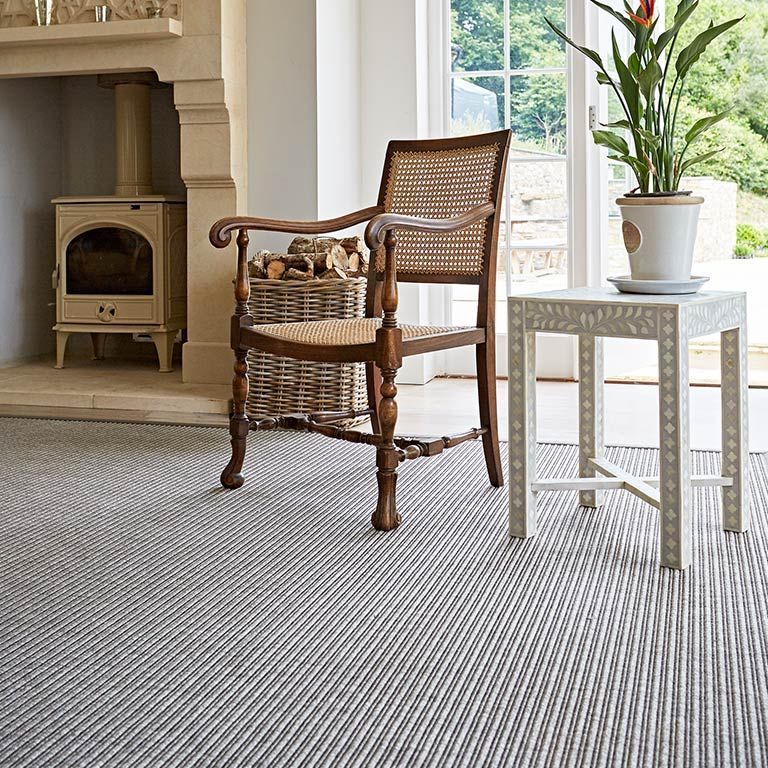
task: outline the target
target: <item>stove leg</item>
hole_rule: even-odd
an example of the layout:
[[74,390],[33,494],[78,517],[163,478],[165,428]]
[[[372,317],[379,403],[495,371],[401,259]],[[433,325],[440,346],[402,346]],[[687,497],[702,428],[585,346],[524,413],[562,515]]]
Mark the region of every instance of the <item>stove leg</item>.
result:
[[107,334],[103,333],[90,333],[91,337],[93,349],[93,360],[103,360],[105,356],[105,343]]
[[64,369],[64,360],[67,342],[71,332],[60,331],[56,331],[56,362],[55,369]]
[[159,372],[173,372],[172,360],[174,344],[177,334],[176,330],[169,332],[153,332],[151,335],[157,351],[159,362]]

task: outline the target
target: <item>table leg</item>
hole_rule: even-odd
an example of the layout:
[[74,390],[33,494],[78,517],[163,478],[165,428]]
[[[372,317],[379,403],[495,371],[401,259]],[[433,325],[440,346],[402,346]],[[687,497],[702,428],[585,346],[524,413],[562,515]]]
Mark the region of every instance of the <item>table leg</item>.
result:
[[687,335],[681,327],[681,319],[678,309],[660,309],[659,316],[658,356],[659,362],[660,447],[660,502],[659,541],[661,566],[684,570],[691,562],[691,467],[689,421],[689,368]]
[[733,486],[722,488],[722,526],[724,530],[743,532],[748,530],[750,522],[748,476],[748,407],[747,354],[746,329],[742,327],[726,331],[721,333],[721,385],[722,417],[722,476],[733,478]]
[[536,444],[536,382],[535,333],[525,331],[523,301],[509,301],[509,329],[508,333],[509,353],[509,443],[509,532],[512,537],[526,538],[536,534],[536,498],[531,489],[531,483],[535,480]]
[[[604,415],[603,395],[604,385],[604,369],[603,338],[593,336],[579,335],[579,477],[584,478],[593,478],[596,474],[587,461],[592,457],[601,458],[604,450],[604,439],[603,435]],[[604,500],[604,491],[589,490],[580,492],[580,505],[588,507],[600,507]]]

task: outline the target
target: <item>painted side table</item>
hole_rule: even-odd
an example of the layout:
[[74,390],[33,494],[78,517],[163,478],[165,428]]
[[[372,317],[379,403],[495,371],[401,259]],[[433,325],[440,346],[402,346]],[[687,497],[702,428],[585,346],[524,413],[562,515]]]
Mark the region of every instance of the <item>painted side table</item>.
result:
[[[509,334],[509,535],[526,538],[536,534],[536,495],[543,490],[579,490],[582,506],[600,507],[605,489],[625,489],[659,509],[659,545],[661,565],[681,570],[691,563],[691,488],[695,486],[722,486],[722,526],[726,531],[745,532],[749,525],[747,407],[746,294],[739,292],[704,292],[694,295],[670,296],[621,294],[612,289],[579,288],[508,298]],[[660,426],[660,478],[637,478],[603,458],[603,336],[658,341]],[[571,334],[578,336],[580,430],[579,479],[553,480],[536,478],[535,334],[539,332]],[[722,418],[722,476],[691,477],[689,417],[689,339],[721,332]]]

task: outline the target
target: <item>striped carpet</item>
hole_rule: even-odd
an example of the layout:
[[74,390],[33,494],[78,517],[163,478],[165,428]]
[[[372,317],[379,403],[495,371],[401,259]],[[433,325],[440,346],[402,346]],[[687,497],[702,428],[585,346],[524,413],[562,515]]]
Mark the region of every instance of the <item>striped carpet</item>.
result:
[[[767,469],[761,456],[751,459],[756,499],[753,530],[745,536],[720,532],[716,491],[696,491],[694,565],[685,573],[658,569],[655,519],[651,509],[626,493],[611,492],[602,511],[579,509],[573,493],[542,496],[540,534],[534,541],[510,543],[505,534],[505,491],[487,487],[480,446],[472,445],[404,467],[399,480],[403,527],[383,535],[368,527],[374,496],[370,450],[314,437],[269,433],[251,441],[247,486],[235,493],[220,491],[216,480],[226,453],[226,433],[216,429],[0,419],[0,766],[175,766],[516,766],[525,767],[765,766],[768,762],[768,563],[766,552]],[[541,445],[540,470],[549,477],[571,474],[577,461],[574,447]],[[612,448],[608,457],[642,474],[654,474],[655,450]],[[716,472],[717,454],[696,453],[695,471]]]

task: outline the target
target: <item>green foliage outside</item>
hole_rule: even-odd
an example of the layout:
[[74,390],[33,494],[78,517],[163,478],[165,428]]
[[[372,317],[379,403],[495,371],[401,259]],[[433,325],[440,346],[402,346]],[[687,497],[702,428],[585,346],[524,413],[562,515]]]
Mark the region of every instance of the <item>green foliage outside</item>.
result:
[[768,230],[761,230],[750,224],[742,223],[737,225],[737,239],[733,254],[737,258],[752,258],[758,256],[764,256],[768,255]]
[[683,31],[681,43],[686,44],[712,20],[717,24],[732,16],[745,15],[745,20],[713,43],[689,76],[688,93],[681,106],[684,124],[689,124],[703,114],[733,108],[729,116],[702,139],[697,151],[705,152],[711,149],[723,149],[718,155],[697,167],[699,173],[737,182],[742,190],[768,195],[768,0],[701,0],[698,19]]

